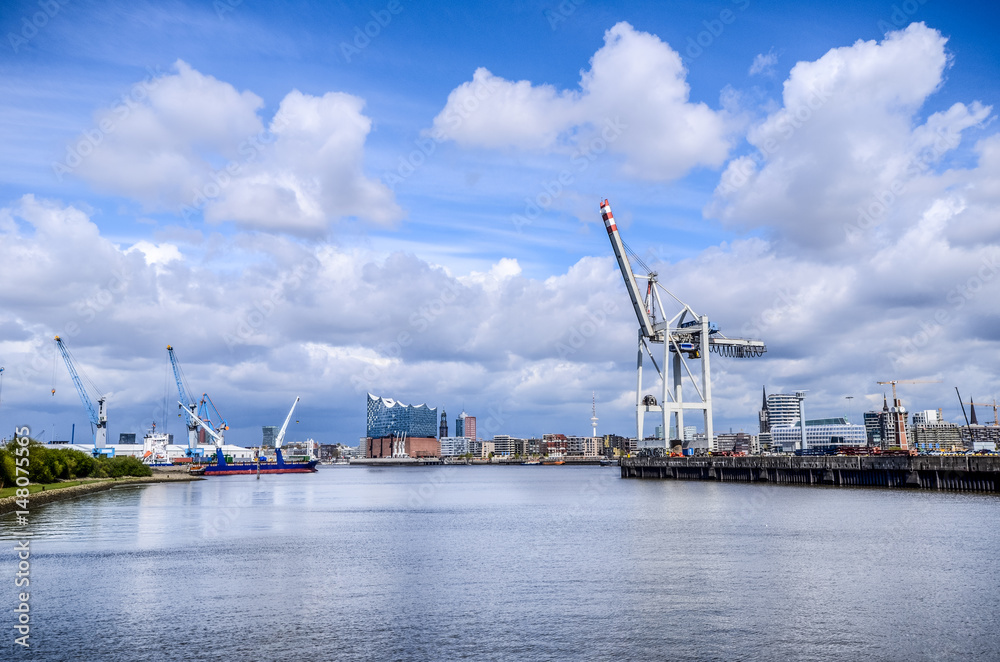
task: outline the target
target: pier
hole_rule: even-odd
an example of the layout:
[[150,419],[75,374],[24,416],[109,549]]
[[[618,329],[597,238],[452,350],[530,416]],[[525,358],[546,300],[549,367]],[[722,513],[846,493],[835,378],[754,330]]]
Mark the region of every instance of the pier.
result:
[[887,457],[865,456],[749,456],[745,457],[659,457],[625,458],[621,459],[621,478],[707,480],[729,482],[761,482],[781,484],[844,486],[864,486],[1000,493],[1000,456],[903,456]]

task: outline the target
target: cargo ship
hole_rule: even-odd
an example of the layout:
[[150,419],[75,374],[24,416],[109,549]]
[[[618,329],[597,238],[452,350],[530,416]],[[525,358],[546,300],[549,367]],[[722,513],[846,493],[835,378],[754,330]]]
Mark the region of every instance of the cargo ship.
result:
[[269,460],[242,462],[228,462],[222,452],[221,448],[216,448],[216,460],[215,464],[192,466],[189,471],[193,475],[216,476],[227,475],[306,473],[316,472],[318,460],[285,462],[280,449],[276,450],[276,461]]
[[214,464],[192,466],[189,470],[190,474],[207,476],[265,474],[304,473],[316,472],[317,460],[285,462],[281,451],[281,447],[287,427],[299,399],[297,396],[283,425],[275,438],[275,446],[276,460],[272,461],[263,459],[260,447],[257,451],[257,459],[249,462],[229,462],[221,449],[224,441],[221,431],[217,431],[203,421],[195,414],[191,412],[191,418],[205,429],[215,442],[216,448],[216,460]]

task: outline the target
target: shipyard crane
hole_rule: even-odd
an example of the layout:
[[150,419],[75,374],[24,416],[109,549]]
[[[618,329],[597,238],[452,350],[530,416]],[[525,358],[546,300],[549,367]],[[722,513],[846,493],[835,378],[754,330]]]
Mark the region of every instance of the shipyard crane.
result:
[[[217,462],[220,466],[225,464],[225,457],[223,453],[224,438],[221,431],[217,431],[211,427],[211,425],[202,420],[196,413],[191,412],[191,417],[196,424],[200,425],[213,440],[216,450]],[[178,401],[178,403],[181,407],[185,407],[184,402]]]
[[213,410],[220,423],[213,429],[220,431],[229,430],[227,420],[223,418],[221,414],[207,393],[203,393],[202,398],[199,404],[198,415],[207,423],[209,427],[213,427],[212,417],[211,415]]
[[[197,425],[201,426],[212,439],[216,447],[219,448],[224,444],[224,432],[213,429],[210,423],[206,422],[195,413],[191,411],[191,416]],[[185,406],[183,402],[178,401],[181,407]]]
[[901,404],[896,391],[896,384],[918,384],[941,383],[941,380],[888,380],[876,382],[881,385],[891,384],[893,396],[893,405],[890,411],[893,433],[896,438],[897,444],[901,450],[909,450],[909,445],[906,433],[906,419],[905,421],[906,410]]
[[186,384],[178,361],[176,357],[172,346],[168,344],[167,349],[173,372],[178,390],[180,401],[187,403],[180,407],[184,410],[186,423],[188,434],[188,446],[186,450],[186,456],[192,456],[198,454],[197,435],[198,425],[191,416],[196,412],[197,405],[193,401],[188,394],[189,390]]
[[88,413],[94,435],[94,455],[100,455],[106,447],[107,431],[107,419],[106,398],[88,378],[88,381],[98,394],[97,407],[95,407],[74,365],[74,361],[68,349],[58,334],[54,338],[84,406]]
[[286,430],[295,408],[300,399],[297,395],[286,418],[274,441],[277,460],[279,464],[283,463],[283,458],[280,449],[283,442]]
[[[713,352],[725,356],[740,358],[758,357],[766,353],[766,345],[761,340],[726,337],[706,315],[700,315],[657,281],[658,274],[648,267],[622,240],[608,202],[606,198],[601,205],[602,217],[639,325],[638,336],[636,405],[637,443],[642,443],[645,413],[661,413],[664,437],[668,436],[672,416],[678,436],[683,432],[685,410],[703,411],[706,437],[710,442],[714,438],[709,354]],[[643,365],[645,356],[649,357],[662,385],[662,394],[660,402],[651,394],[643,396]],[[662,290],[680,309],[671,316],[665,309],[660,294]],[[658,366],[650,348],[652,344],[663,344],[663,370]],[[686,376],[698,399],[686,402],[683,391]],[[696,378],[688,363],[688,359],[700,361],[700,379]],[[629,260],[629,254],[647,274],[636,276]],[[640,288],[637,279],[645,280],[645,292]]]

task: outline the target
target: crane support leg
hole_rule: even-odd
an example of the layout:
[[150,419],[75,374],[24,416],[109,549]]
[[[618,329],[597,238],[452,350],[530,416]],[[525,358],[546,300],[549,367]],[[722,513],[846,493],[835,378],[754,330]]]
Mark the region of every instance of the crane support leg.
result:
[[709,320],[708,316],[701,316],[701,323],[702,328],[701,335],[704,346],[701,353],[702,369],[702,388],[704,404],[704,426],[709,449],[713,448],[713,420],[711,386],[709,358],[711,353],[708,347],[709,331]]
[[643,438],[643,430],[644,408],[642,401],[643,397],[642,392],[643,345],[643,338],[640,330],[638,342],[637,365],[636,413],[637,419],[637,437],[636,441],[637,447],[641,447]]

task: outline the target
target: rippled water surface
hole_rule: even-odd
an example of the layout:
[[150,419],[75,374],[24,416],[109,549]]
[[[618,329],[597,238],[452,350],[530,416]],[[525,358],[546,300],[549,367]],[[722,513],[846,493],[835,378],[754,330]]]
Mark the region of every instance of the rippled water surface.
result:
[[[314,475],[212,478],[201,482],[127,487],[31,509],[31,650],[13,646],[14,552],[0,553],[5,621],[1,659],[68,660],[356,660],[503,659],[846,660],[1000,660],[1000,571],[1000,497],[892,490],[621,480],[616,467],[465,467],[412,468],[324,467]],[[6,550],[21,530],[8,515],[0,520]]]

